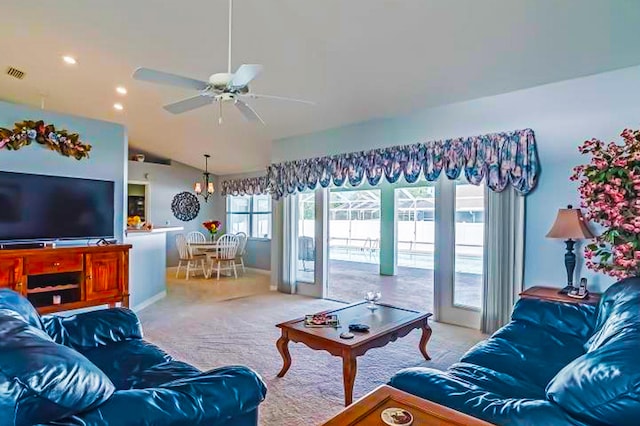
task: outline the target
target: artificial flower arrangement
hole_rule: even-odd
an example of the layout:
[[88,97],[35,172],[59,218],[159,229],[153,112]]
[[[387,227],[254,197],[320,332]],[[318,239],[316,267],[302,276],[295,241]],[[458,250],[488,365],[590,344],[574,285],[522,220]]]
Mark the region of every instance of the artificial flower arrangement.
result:
[[210,234],[212,238],[217,234],[221,227],[221,222],[216,220],[211,221],[211,220],[203,223],[203,225],[207,230]]
[[589,140],[579,147],[580,152],[591,157],[589,164],[581,165],[574,168],[571,180],[579,181],[579,192],[582,199],[581,207],[586,209],[585,218],[601,225],[605,229],[594,241],[585,248],[586,267],[592,270],[605,273],[613,277],[620,278],[640,275],[640,131],[625,129],[621,134],[624,144],[618,145],[613,142],[606,144],[596,139]]
[[46,124],[41,120],[37,121],[25,120],[26,121],[15,123],[13,130],[4,128],[0,128],[0,149],[17,150],[34,142],[47,146],[50,149],[59,153],[64,156],[72,157],[78,160],[89,157],[89,153],[91,149],[91,145],[80,142],[78,133],[71,133],[65,130],[56,130],[55,126],[51,124]]

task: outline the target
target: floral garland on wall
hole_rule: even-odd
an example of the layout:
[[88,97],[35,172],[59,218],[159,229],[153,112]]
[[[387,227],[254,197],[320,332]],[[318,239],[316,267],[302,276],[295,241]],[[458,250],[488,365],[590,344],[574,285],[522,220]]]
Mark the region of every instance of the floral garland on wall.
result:
[[318,185],[325,188],[331,185],[339,187],[348,182],[352,186],[359,186],[365,178],[371,186],[377,185],[384,176],[389,183],[396,183],[402,175],[408,183],[415,183],[422,174],[427,181],[435,181],[443,170],[447,178],[454,180],[463,172],[470,184],[478,185],[484,180],[491,191],[502,192],[510,183],[522,196],[527,194],[536,186],[539,169],[536,144],[533,129],[519,130],[469,137],[435,141],[321,157],[272,164],[267,170],[268,190],[276,200],[294,193],[315,189]]
[[41,120],[37,121],[25,120],[26,121],[15,123],[13,130],[4,128],[0,128],[0,149],[17,150],[29,145],[34,142],[44,145],[51,150],[67,157],[72,157],[78,160],[89,157],[89,153],[91,149],[91,145],[80,142],[78,133],[71,133],[64,129],[56,130],[55,126],[51,124],[46,124]]

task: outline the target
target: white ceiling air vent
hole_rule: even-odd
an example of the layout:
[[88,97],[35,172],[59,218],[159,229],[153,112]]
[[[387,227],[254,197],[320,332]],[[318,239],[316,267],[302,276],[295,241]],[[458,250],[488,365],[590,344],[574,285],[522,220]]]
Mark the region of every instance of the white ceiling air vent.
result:
[[7,70],[6,74],[17,79],[22,80],[25,76],[25,72],[22,71],[16,68],[10,66]]

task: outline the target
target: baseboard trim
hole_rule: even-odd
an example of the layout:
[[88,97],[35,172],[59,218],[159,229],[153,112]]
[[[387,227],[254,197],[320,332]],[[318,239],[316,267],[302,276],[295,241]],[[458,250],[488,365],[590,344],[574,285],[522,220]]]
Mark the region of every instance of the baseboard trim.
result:
[[260,269],[256,268],[249,267],[245,267],[245,269],[253,272],[256,273],[264,275],[271,275],[271,271],[269,270]]
[[166,297],[167,295],[167,291],[165,290],[151,297],[140,303],[134,307],[132,307],[132,310],[137,313],[141,311],[151,305]]

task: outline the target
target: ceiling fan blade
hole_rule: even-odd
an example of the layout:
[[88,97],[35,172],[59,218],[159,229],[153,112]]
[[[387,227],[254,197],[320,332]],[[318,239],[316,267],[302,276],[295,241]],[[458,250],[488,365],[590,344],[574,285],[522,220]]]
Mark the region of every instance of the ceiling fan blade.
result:
[[198,95],[170,104],[163,106],[163,108],[169,112],[173,114],[179,114],[204,106],[213,103],[213,98],[209,96]]
[[134,79],[144,81],[161,84],[181,87],[199,90],[204,90],[210,85],[207,82],[160,71],[141,67],[135,70],[132,76]]
[[298,99],[278,96],[270,95],[256,94],[252,93],[248,93],[246,94],[240,96],[242,96],[249,97],[255,99],[270,99],[288,101],[307,104],[310,105],[316,105],[316,103],[312,101]]
[[262,72],[263,66],[259,64],[242,64],[237,70],[233,77],[228,86],[237,88],[240,87],[244,87],[247,85]]
[[241,100],[236,99],[234,103],[241,113],[245,120],[250,122],[254,121],[258,121],[263,124],[266,124],[259,115],[247,104]]

